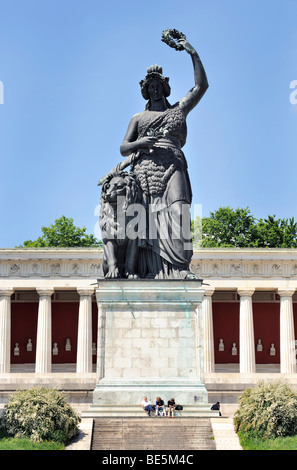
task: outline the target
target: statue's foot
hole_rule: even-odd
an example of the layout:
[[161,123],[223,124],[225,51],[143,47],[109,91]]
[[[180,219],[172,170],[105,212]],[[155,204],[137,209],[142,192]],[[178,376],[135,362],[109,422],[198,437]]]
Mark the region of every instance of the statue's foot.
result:
[[120,278],[120,273],[118,268],[117,267],[113,269],[109,269],[106,275],[105,274],[105,278]]
[[131,279],[138,279],[139,277],[137,274],[133,273],[127,273],[125,274],[126,278]]
[[198,277],[193,273],[189,272],[186,276],[187,281],[188,280],[193,279],[198,279]]
[[198,279],[198,278],[195,274],[188,270],[186,271],[181,271],[180,274],[183,279],[187,280]]

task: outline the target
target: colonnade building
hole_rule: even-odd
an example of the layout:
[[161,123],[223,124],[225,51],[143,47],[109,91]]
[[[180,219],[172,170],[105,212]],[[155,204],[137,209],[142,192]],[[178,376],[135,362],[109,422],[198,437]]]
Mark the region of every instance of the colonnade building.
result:
[[[98,313],[95,294],[98,279],[103,279],[102,268],[103,253],[99,248],[40,249],[16,249],[0,249],[0,391],[9,391],[34,385],[51,384],[63,390],[92,392],[96,384],[96,369]],[[202,249],[194,252],[191,268],[194,273],[203,280],[205,293],[202,304],[203,333],[204,375],[206,388],[211,392],[237,391],[265,377],[275,379],[285,376],[290,383],[297,384],[296,363],[297,281],[297,250],[277,249]]]

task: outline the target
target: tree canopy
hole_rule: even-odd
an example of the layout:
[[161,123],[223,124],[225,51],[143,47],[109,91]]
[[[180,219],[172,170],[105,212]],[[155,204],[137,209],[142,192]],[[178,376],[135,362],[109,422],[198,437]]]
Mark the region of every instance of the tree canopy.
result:
[[72,218],[67,218],[63,216],[58,219],[56,219],[54,224],[52,224],[48,227],[40,227],[43,235],[39,237],[35,241],[27,240],[21,246],[26,248],[33,247],[82,247],[101,246],[102,242],[95,238],[93,234],[90,235],[86,234],[86,227],[80,228],[75,226]]
[[281,219],[271,215],[266,218],[256,219],[251,213],[248,207],[234,209],[229,207],[221,207],[215,211],[210,213],[209,217],[202,218],[198,218],[192,223],[192,227],[194,235],[194,247],[230,247],[245,248],[249,247],[262,248],[297,248],[297,222],[295,222],[294,217]]

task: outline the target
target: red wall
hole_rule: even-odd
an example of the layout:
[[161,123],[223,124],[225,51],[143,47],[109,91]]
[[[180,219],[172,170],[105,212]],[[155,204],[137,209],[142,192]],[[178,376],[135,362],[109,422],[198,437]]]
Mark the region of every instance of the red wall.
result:
[[[35,363],[36,349],[37,324],[38,312],[38,303],[34,302],[30,303],[12,303],[11,308],[11,364],[30,363]],[[14,356],[13,350],[16,342],[19,342],[20,356]],[[33,345],[32,352],[27,352],[26,348],[27,342],[30,337]]]
[[[11,364],[35,363],[36,353],[37,323],[38,317],[38,302],[13,302],[11,306]],[[52,361],[54,364],[61,363],[76,363],[78,322],[79,306],[79,302],[52,302],[52,344],[57,341],[59,353],[58,356],[52,356]],[[97,306],[95,301],[92,305],[92,341],[97,343]],[[19,342],[20,356],[14,356],[13,350],[16,342]],[[33,346],[31,353],[26,350],[28,338],[31,338]],[[71,351],[65,351],[66,338],[70,338],[71,344]],[[93,356],[93,363],[96,363],[96,356]]]
[[[228,303],[224,302],[213,302],[213,313],[214,335],[215,363],[219,364],[230,363],[239,363],[239,302],[232,302]],[[237,346],[238,352],[237,356],[231,356],[232,343],[235,342]],[[218,348],[220,338],[223,338],[225,347],[225,351],[219,351]]]
[[[280,306],[279,302],[268,303],[264,302],[253,302],[253,315],[255,343],[255,356],[257,364],[267,364],[280,363]],[[240,303],[213,302],[214,341],[215,347],[215,361],[217,364],[228,363],[239,363],[239,311]],[[236,342],[238,350],[238,356],[231,356],[232,342]],[[225,352],[218,351],[219,338],[224,338]],[[263,347],[263,352],[256,352],[257,339],[261,339]],[[277,351],[275,356],[270,356],[270,346],[273,342]],[[297,305],[293,303],[295,313],[294,317],[295,321],[295,330],[297,334]]]
[[[79,302],[52,302],[52,346],[56,341],[58,344],[58,349],[59,353],[58,356],[52,356],[52,363],[76,363],[77,345],[78,318],[79,308]],[[71,346],[71,351],[65,351],[66,338],[70,338]]]
[[[267,364],[280,363],[280,306],[279,302],[269,303],[263,302],[259,303],[253,302],[253,312],[254,330],[255,344],[260,338],[263,346],[263,352],[255,352],[256,362],[258,364]],[[270,346],[273,342],[276,349],[276,356],[270,356]]]

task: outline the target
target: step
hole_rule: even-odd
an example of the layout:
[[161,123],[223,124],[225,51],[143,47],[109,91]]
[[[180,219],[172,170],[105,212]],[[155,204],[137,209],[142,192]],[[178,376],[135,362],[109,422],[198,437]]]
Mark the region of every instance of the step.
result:
[[[130,417],[153,418],[155,413],[153,412],[151,413],[151,417],[148,417],[147,413],[139,406],[104,405],[95,405],[91,404],[88,409],[82,412],[82,418],[117,417],[123,418],[125,417],[129,418]],[[185,418],[188,417],[198,417],[203,418],[218,417],[220,412],[210,410],[211,404],[200,404],[198,405],[185,405],[182,410],[175,413],[177,418],[181,417]]]
[[198,419],[194,418],[184,420],[164,419],[144,420],[140,418],[98,418],[94,420],[92,444],[92,450],[198,450],[215,450],[216,446],[213,437],[210,419]]

